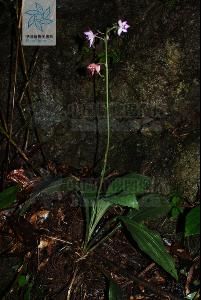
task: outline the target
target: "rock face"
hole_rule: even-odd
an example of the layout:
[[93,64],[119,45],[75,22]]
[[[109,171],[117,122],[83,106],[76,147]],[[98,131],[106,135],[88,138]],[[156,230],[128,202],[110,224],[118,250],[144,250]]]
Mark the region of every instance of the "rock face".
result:
[[[182,192],[187,198],[195,186],[194,178],[197,182],[197,168],[192,167],[198,163],[190,144],[193,138],[193,150],[198,143],[199,113],[199,1],[175,0],[157,1],[145,0],[124,0],[98,1],[81,0],[79,6],[77,1],[63,1],[57,0],[57,7],[57,47],[41,48],[33,78],[30,86],[31,90],[35,120],[47,159],[60,163],[64,163],[79,167],[86,165],[93,165],[97,146],[97,116],[99,132],[97,159],[101,159],[105,145],[106,129],[105,125],[104,96],[104,86],[101,78],[97,78],[95,82],[85,73],[86,64],[92,62],[94,53],[88,51],[87,44],[83,39],[83,33],[86,29],[103,30],[107,26],[114,23],[120,18],[126,19],[131,26],[128,34],[111,41],[112,48],[110,74],[110,92],[112,127],[112,138],[109,167],[123,172],[133,170],[153,176],[155,185],[160,192],[167,193],[173,189],[175,176],[183,187]],[[1,11],[0,20],[0,54],[1,75],[0,88],[2,95],[2,109],[6,112],[6,102],[9,84],[10,38],[12,23],[14,19],[12,8],[12,2],[0,0]],[[29,47],[24,49],[27,61],[31,62],[34,55],[35,49]],[[23,77],[19,68],[17,96],[19,96],[23,86]],[[25,98],[21,104],[28,121],[30,111]],[[19,127],[21,121],[16,108],[15,115]],[[184,157],[190,152],[190,158],[186,164]],[[96,49],[99,53],[103,50],[99,44]],[[96,92],[94,95],[94,84],[96,84]],[[97,170],[101,169],[99,164]],[[188,185],[183,184],[188,181]]]

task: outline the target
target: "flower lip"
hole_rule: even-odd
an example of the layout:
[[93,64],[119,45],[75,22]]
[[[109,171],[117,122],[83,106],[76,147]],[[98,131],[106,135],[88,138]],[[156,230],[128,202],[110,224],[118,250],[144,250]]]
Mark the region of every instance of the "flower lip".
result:
[[86,37],[90,44],[90,46],[91,48],[93,44],[94,44],[96,36],[98,35],[96,34],[94,34],[93,31],[89,30],[90,31],[84,32],[84,33]]
[[130,29],[130,24],[129,26],[127,21],[118,20],[120,21],[118,21],[118,27],[119,25],[118,30],[118,35],[120,36],[122,33],[123,32],[127,33],[128,29],[129,27]]

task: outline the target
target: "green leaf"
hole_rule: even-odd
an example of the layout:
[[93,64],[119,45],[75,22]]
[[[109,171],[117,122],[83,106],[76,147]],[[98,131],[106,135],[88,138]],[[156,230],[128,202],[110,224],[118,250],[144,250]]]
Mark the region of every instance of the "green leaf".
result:
[[75,191],[80,192],[85,196],[92,195],[96,194],[96,187],[93,185],[86,182],[81,182],[73,177],[68,177],[64,178],[61,178],[52,182],[49,183],[45,183],[45,184],[38,187],[37,191],[36,191],[32,194],[32,198],[38,197],[41,194],[52,194],[56,192],[66,192]]
[[17,186],[12,186],[14,187],[10,187],[6,189],[2,192],[0,194],[0,209],[4,209],[8,208],[16,201],[17,193],[19,189]]
[[30,198],[30,200],[34,200],[34,199],[42,194],[52,194],[58,192],[67,192],[75,190],[77,190],[79,185],[79,181],[76,180],[72,177],[68,177],[66,178],[62,178],[52,181],[49,180],[43,183],[37,187],[37,188],[32,194]]
[[191,294],[190,294],[184,298],[190,300],[195,300],[200,299],[199,295],[200,297],[199,292],[195,292]]
[[89,240],[93,234],[96,227],[104,215],[105,215],[109,208],[110,208],[114,205],[113,204],[107,201],[101,200],[96,201],[93,203],[94,205],[92,209],[92,214],[89,229]]
[[171,211],[171,216],[173,219],[177,219],[183,212],[184,210],[181,208],[173,207]]
[[30,198],[27,200],[23,206],[20,211],[20,215],[24,215],[24,214],[33,203],[35,202],[36,198],[43,194],[47,194],[48,195],[58,192],[63,192],[80,191],[80,187],[82,189],[84,189],[81,183],[73,177],[67,177],[65,178],[61,178],[57,180],[51,181],[49,179],[37,187],[37,189],[32,193]]
[[83,198],[85,210],[85,221],[86,229],[85,227],[86,233],[85,232],[86,236],[88,236],[90,223],[91,217],[91,201],[89,199]]
[[31,300],[32,299],[31,295],[31,291],[33,286],[33,283],[30,283],[27,288],[24,295],[24,300]]
[[181,197],[180,197],[177,195],[176,195],[172,197],[171,201],[172,207],[181,207],[182,203],[182,201]]
[[140,207],[138,211],[131,210],[127,216],[137,222],[143,222],[152,219],[166,216],[169,212],[171,210],[171,206],[168,202],[167,198],[164,196],[157,194],[149,194],[140,198],[138,202]]
[[185,231],[185,236],[187,237],[195,235],[199,235],[200,233],[200,205],[199,207],[193,208],[189,213],[186,218]]
[[181,196],[180,198],[178,195],[175,195],[171,200],[171,207],[172,205],[171,213],[171,217],[175,219],[176,219],[180,216],[179,215],[183,213],[182,202]]
[[103,201],[105,200],[101,199],[97,201],[96,198],[97,192],[97,188],[93,185],[87,184],[83,183],[85,184],[81,184],[80,189],[84,199],[86,216],[87,221],[86,224],[86,230],[88,237],[88,241],[91,238],[98,224],[102,218],[106,213],[111,206],[113,206],[113,203],[108,201]]
[[110,281],[109,292],[109,300],[122,300],[122,292],[120,288],[117,284],[112,281]]
[[128,175],[123,177],[116,178],[110,185],[107,191],[106,196],[112,196],[119,193],[124,192],[128,194],[132,194],[137,195],[144,193],[149,187],[151,182],[149,178],[135,173],[132,173]]
[[94,209],[96,198],[97,190],[95,186],[90,184],[84,184],[84,183],[80,185],[80,189],[83,199],[85,208],[86,226],[86,236],[88,236],[90,228],[90,224],[93,222],[92,217],[94,220],[95,216],[93,213],[94,213]]
[[100,200],[99,199],[95,205],[96,209],[96,223],[98,223],[105,214],[110,207],[112,206],[112,203],[106,201]]
[[23,286],[27,285],[28,281],[26,276],[24,275],[20,275],[18,278],[18,283],[19,287],[25,287]]
[[127,194],[121,193],[118,195],[106,198],[105,199],[109,202],[114,203],[112,204],[117,205],[131,208],[136,209],[140,208],[139,207],[139,206],[136,196],[132,194]]
[[129,218],[125,217],[121,217],[120,220],[122,220],[125,225],[130,233],[132,237],[137,243],[140,249],[153,259],[159,265],[176,279],[178,280],[178,277],[174,261],[167,251],[160,236],[157,233],[150,230],[145,226],[129,219]]

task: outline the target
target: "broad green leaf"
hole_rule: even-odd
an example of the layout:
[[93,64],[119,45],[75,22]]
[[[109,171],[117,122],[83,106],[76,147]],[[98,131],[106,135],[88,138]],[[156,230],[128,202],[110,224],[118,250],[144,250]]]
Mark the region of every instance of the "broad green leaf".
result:
[[200,205],[199,207],[193,208],[189,213],[186,218],[185,231],[185,236],[187,237],[195,235],[199,235],[200,233]]
[[0,209],[4,209],[8,208],[16,201],[17,193],[19,189],[17,186],[12,186],[14,187],[10,187],[6,189],[2,192],[0,194]]
[[129,175],[117,178],[111,183],[107,191],[106,196],[112,196],[119,193],[124,192],[124,193],[138,195],[144,193],[149,187],[151,182],[149,178],[135,173],[134,173],[129,174]]
[[75,190],[78,190],[79,182],[72,177],[68,177],[66,178],[61,178],[50,182],[50,181],[45,182],[38,186],[37,188],[32,194],[30,199],[33,199],[41,195],[42,194],[52,194],[56,192],[67,192]]
[[120,288],[117,284],[112,281],[110,281],[109,292],[109,300],[122,300],[122,292]]
[[77,191],[81,192],[84,196],[92,195],[96,194],[96,187],[93,185],[86,182],[81,182],[73,177],[67,177],[65,178],[61,178],[52,182],[49,183],[49,182],[43,184],[38,187],[36,191],[32,194],[32,198],[37,197],[41,194],[43,193],[46,194],[51,194],[57,192],[62,192]]
[[148,220],[151,219],[162,217],[167,215],[171,209],[171,205],[168,202],[167,198],[158,194],[149,194],[140,198],[138,202],[140,207],[138,211],[131,210],[127,216],[137,222],[143,222]]
[[109,202],[113,203],[115,205],[124,206],[122,207],[127,207],[135,209],[138,209],[139,207],[139,205],[136,196],[132,194],[127,194],[121,193],[118,195],[106,198],[105,199]]
[[29,199],[25,202],[23,206],[20,210],[20,214],[22,217],[32,204],[33,205],[37,198],[38,197],[41,195],[45,194],[50,195],[57,192],[69,192],[75,190],[77,187],[78,181],[71,177],[66,177],[68,178],[62,178],[52,181],[52,177],[50,180],[49,178],[38,186],[37,187],[31,195]]
[[32,192],[31,196],[26,202],[22,208],[19,215],[23,215],[27,210],[34,202],[36,198],[43,194],[45,194],[49,195],[58,192],[68,192],[75,191],[79,192],[80,190],[83,191],[85,190],[87,184],[86,184],[84,189],[83,185],[85,184],[79,182],[79,180],[77,180],[73,177],[69,177],[65,178],[62,178],[52,181],[52,179],[48,179],[37,187],[33,193]]
[[178,277],[174,261],[173,259],[167,251],[160,236],[157,233],[150,230],[145,226],[134,221],[126,217],[122,217],[119,219],[121,219],[127,228],[130,233],[132,237],[137,243],[140,249],[153,259],[159,265],[176,279],[178,280]]

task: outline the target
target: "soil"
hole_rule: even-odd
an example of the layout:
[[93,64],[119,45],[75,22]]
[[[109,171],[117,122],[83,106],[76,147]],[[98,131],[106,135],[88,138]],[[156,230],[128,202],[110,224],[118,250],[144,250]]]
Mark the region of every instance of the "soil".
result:
[[[20,216],[21,207],[17,206],[9,210],[0,211],[0,243],[1,247],[0,282],[2,299],[67,299],[68,291],[75,273],[76,275],[72,287],[72,299],[107,299],[108,279],[112,280],[120,285],[122,289],[121,299],[183,299],[187,280],[185,275],[180,274],[178,283],[141,252],[124,231],[120,230],[113,236],[109,238],[98,248],[82,260],[82,243],[84,235],[84,223],[82,207],[80,198],[74,193],[57,192],[47,196],[41,192],[29,206],[25,214]],[[148,225],[157,230],[159,225],[163,237],[169,237],[167,248],[176,260],[178,270],[189,270],[194,264],[194,260],[198,253],[191,255],[182,242],[178,242],[178,236],[172,232],[171,226],[165,226],[165,220],[159,219]],[[22,203],[30,194],[30,190],[26,189],[19,193],[18,200]],[[199,279],[198,265],[188,286],[191,290],[196,288],[191,283]],[[115,214],[123,214],[119,208],[113,208],[104,219],[109,220]],[[27,279],[26,285],[20,287],[18,279],[25,275]],[[32,193],[38,190],[39,182],[30,188]]]

